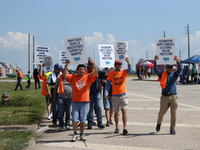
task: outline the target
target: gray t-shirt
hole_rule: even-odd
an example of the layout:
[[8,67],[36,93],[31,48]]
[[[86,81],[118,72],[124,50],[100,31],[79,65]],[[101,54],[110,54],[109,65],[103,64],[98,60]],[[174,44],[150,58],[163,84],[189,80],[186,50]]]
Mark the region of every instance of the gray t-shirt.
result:
[[[64,92],[63,94],[58,94],[58,97],[65,98],[72,98],[72,88],[70,83],[68,82],[63,78],[63,82]],[[58,86],[58,92],[59,90],[59,83],[60,79],[58,78],[57,78],[55,87],[56,86]]]

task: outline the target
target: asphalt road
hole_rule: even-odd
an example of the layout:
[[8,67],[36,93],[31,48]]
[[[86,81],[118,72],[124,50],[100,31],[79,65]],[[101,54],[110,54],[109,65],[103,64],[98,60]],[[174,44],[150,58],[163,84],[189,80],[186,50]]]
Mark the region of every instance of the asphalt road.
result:
[[[169,135],[170,119],[170,109],[164,117],[160,132],[156,132],[155,128],[159,109],[159,104],[161,92],[161,89],[158,82],[154,81],[144,81],[132,80],[132,78],[127,78],[127,84],[126,88],[129,102],[128,107],[128,124],[127,128],[129,133],[126,135],[122,135],[122,126],[121,113],[120,116],[120,133],[118,134],[113,133],[116,127],[113,125],[104,129],[100,129],[95,125],[92,130],[85,129],[85,131],[87,140],[85,144],[79,139],[75,142],[70,142],[71,138],[73,134],[72,128],[68,131],[63,131],[59,132],[58,127],[52,127],[52,123],[44,118],[42,125],[41,123],[41,128],[47,125],[51,128],[49,130],[41,134],[36,137],[36,141],[35,150],[60,150],[71,149],[76,150],[83,149],[116,150],[126,149],[131,150],[149,150],[158,149],[165,150],[163,149],[178,150],[200,150],[200,95],[200,85],[177,85],[178,95],[178,109],[176,129],[177,135]],[[106,121],[104,110],[103,113],[103,121],[105,126]]]

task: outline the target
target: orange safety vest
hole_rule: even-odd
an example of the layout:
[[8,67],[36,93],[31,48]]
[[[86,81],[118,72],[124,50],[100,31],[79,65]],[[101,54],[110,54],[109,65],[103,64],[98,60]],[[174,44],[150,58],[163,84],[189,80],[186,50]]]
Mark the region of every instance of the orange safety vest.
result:
[[163,71],[161,78],[161,80],[158,76],[158,81],[160,81],[160,85],[162,88],[163,89],[167,88],[166,87],[167,78],[168,76],[166,71]]
[[59,77],[59,94],[63,94],[64,92],[63,82],[62,75],[63,77],[62,73]]
[[24,76],[23,75],[23,73],[19,71],[18,70],[19,76],[20,77]]

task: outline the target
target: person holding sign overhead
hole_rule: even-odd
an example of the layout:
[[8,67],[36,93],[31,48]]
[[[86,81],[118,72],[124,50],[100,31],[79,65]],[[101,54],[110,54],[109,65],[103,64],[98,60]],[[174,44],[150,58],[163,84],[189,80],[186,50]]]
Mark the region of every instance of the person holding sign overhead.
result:
[[126,93],[126,77],[131,71],[131,65],[127,56],[125,60],[126,61],[128,65],[128,69],[121,69],[122,66],[122,62],[120,61],[115,61],[114,67],[115,65],[115,70],[110,72],[108,75],[105,90],[105,99],[108,99],[108,94],[110,89],[111,83],[112,81],[112,102],[114,109],[114,116],[116,128],[114,132],[115,133],[119,133],[119,107],[121,107],[122,116],[123,126],[123,134],[127,134],[128,133],[126,125],[127,125],[127,107],[128,101]]
[[171,121],[170,130],[170,134],[176,134],[175,130],[176,120],[176,115],[178,103],[177,89],[176,88],[177,79],[181,72],[181,65],[177,56],[174,57],[174,59],[177,63],[178,64],[178,68],[177,71],[172,72],[173,65],[168,64],[164,66],[166,71],[162,71],[158,69],[157,64],[157,60],[160,58],[156,55],[154,59],[155,59],[154,66],[154,71],[160,79],[160,85],[162,88],[162,94],[160,100],[160,111],[159,111],[157,123],[156,130],[158,133],[160,131],[161,125],[163,118],[164,115],[167,111],[170,106],[171,114]]
[[86,138],[84,133],[85,123],[90,106],[90,100],[89,96],[90,88],[91,84],[96,80],[96,76],[98,73],[97,67],[96,66],[93,60],[91,58],[90,62],[93,66],[94,67],[94,71],[92,73],[86,74],[85,73],[85,68],[84,64],[79,64],[77,67],[77,75],[71,74],[67,74],[67,70],[68,64],[71,62],[68,60],[66,60],[66,65],[63,71],[63,76],[72,86],[72,122],[74,134],[71,140],[73,142],[75,142],[78,137],[77,136],[77,121],[78,123],[80,118],[80,129],[81,135],[80,133],[80,138],[82,141],[86,141]]

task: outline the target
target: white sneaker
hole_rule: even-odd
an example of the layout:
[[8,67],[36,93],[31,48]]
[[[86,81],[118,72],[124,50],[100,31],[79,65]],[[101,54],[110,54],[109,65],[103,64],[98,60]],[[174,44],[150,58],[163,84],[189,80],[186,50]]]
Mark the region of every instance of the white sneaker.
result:
[[85,141],[86,141],[86,139],[85,134],[81,134],[83,135],[80,135],[80,140]]
[[47,120],[51,120],[51,116],[49,115],[47,118]]
[[50,117],[53,118],[52,113],[50,113]]
[[73,142],[75,142],[77,139],[78,138],[76,134],[74,134],[71,140]]
[[66,130],[70,130],[70,126],[67,125],[66,128]]
[[59,131],[63,131],[63,127],[59,127]]

